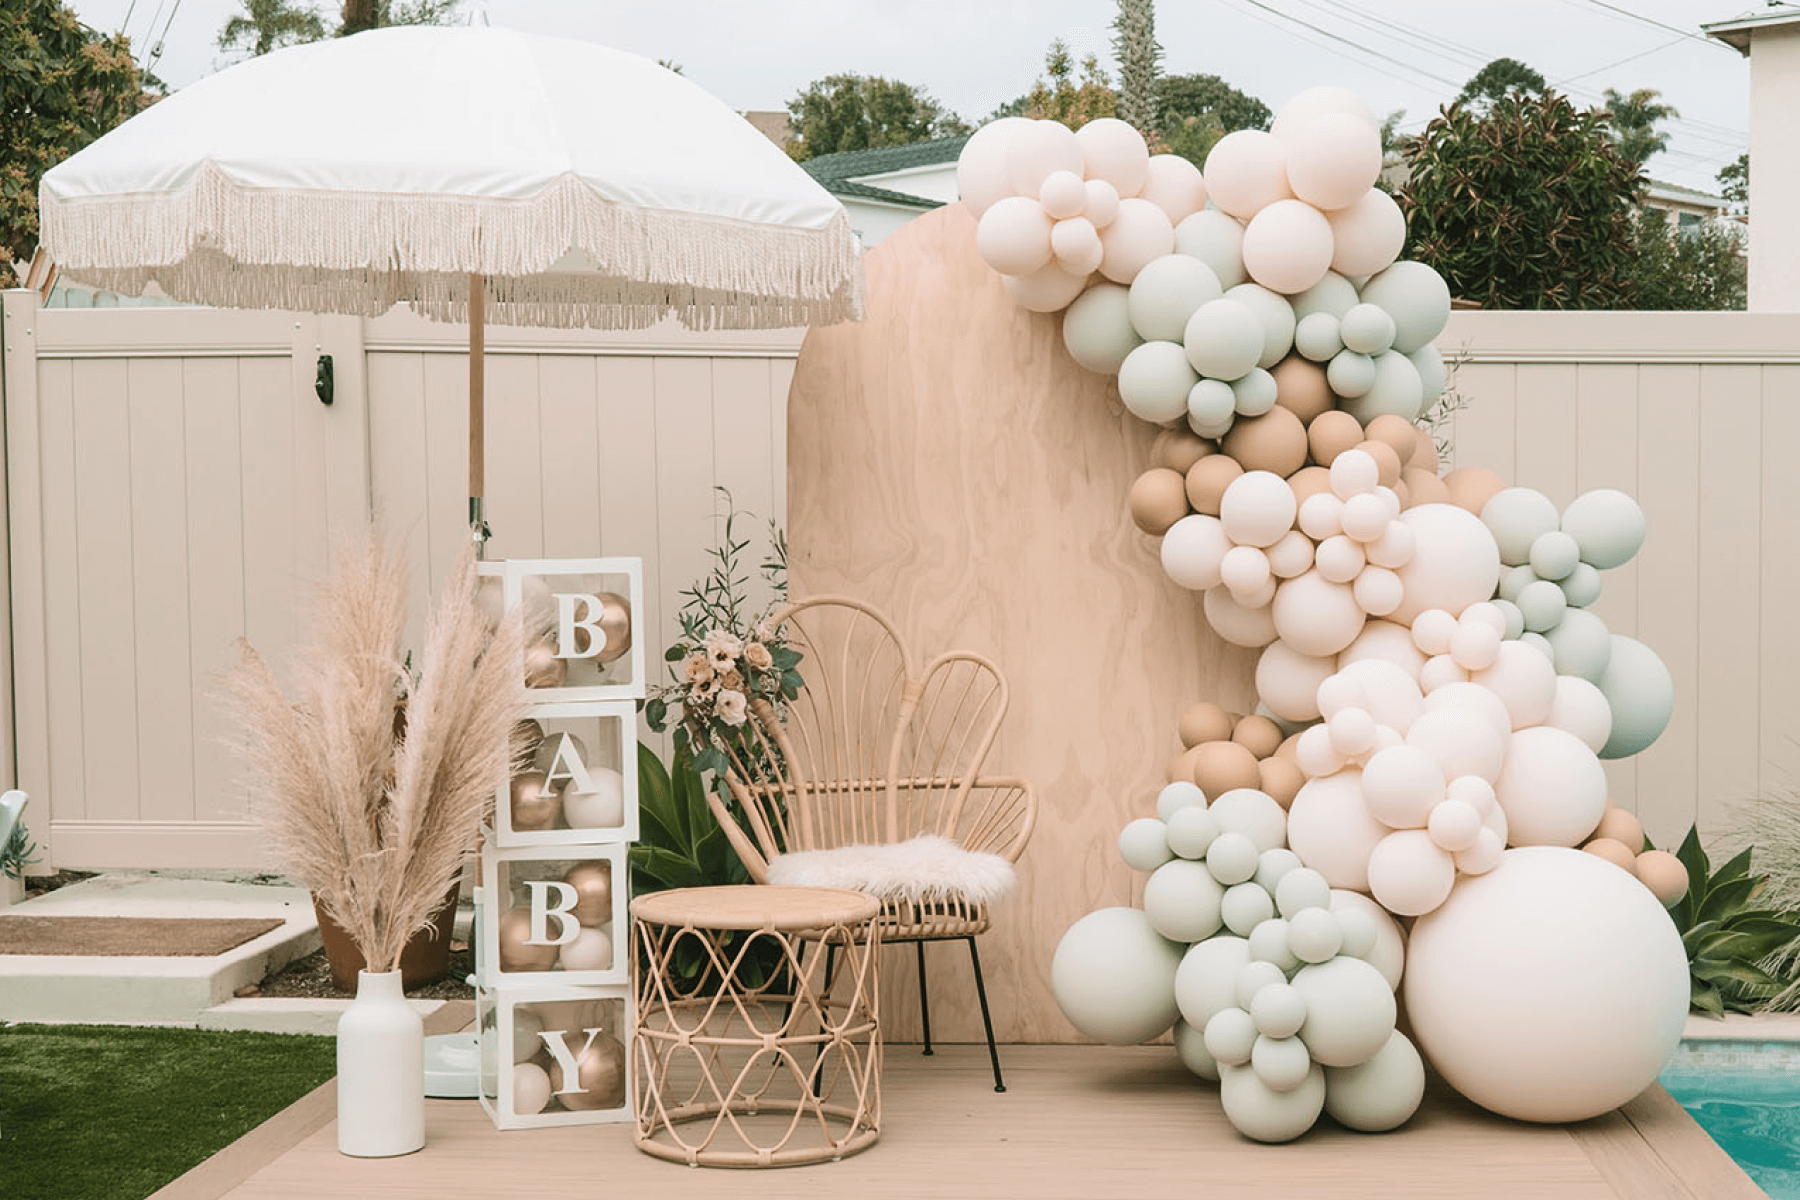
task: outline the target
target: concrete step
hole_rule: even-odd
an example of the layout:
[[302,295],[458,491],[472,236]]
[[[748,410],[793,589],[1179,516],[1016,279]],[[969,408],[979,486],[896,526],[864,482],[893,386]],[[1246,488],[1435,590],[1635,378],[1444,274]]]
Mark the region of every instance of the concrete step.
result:
[[[270,997],[246,997],[227,1000],[200,1013],[196,1024],[202,1029],[237,1030],[335,1036],[338,1020],[351,1003],[350,999]],[[442,1000],[409,998],[408,1002],[424,1020],[449,1002]]]
[[98,876],[8,908],[7,912],[42,916],[280,918],[282,925],[226,953],[212,957],[88,956],[0,956],[0,1021],[22,1022],[196,1026],[205,1012],[229,1000],[238,988],[256,982],[321,946],[308,892],[300,888],[122,872]]

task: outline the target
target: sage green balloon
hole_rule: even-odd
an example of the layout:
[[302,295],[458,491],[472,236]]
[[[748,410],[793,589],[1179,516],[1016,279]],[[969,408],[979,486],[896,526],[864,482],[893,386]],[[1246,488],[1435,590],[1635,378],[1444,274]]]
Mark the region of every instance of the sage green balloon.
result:
[[1423,1098],[1425,1075],[1421,1054],[1406,1036],[1396,1030],[1379,1052],[1361,1065],[1325,1069],[1325,1111],[1345,1127],[1362,1132],[1383,1132],[1402,1126],[1417,1110]]
[[1516,566],[1528,563],[1532,545],[1543,534],[1558,529],[1561,518],[1553,502],[1541,493],[1529,488],[1511,487],[1496,493],[1485,505],[1480,515],[1499,545],[1502,564]]
[[1138,334],[1147,340],[1180,341],[1188,321],[1201,305],[1222,296],[1223,290],[1215,273],[1198,258],[1181,254],[1169,254],[1145,264],[1129,286],[1128,307],[1132,323]]
[[1185,1019],[1177,1022],[1173,1029],[1173,1041],[1179,1058],[1190,1071],[1201,1078],[1214,1082],[1219,1080],[1219,1065],[1205,1046],[1203,1032],[1190,1024]]
[[1147,872],[1153,871],[1174,857],[1167,840],[1167,828],[1164,821],[1147,817],[1134,820],[1122,828],[1118,841],[1119,852],[1124,862],[1135,870]]
[[1609,663],[1597,684],[1612,710],[1613,718],[1612,734],[1600,752],[1600,758],[1613,759],[1631,756],[1650,746],[1666,727],[1673,713],[1675,696],[1672,676],[1655,652],[1636,639],[1614,633]]
[[1175,228],[1175,252],[1193,257],[1208,265],[1223,288],[1231,288],[1245,281],[1247,277],[1242,258],[1243,225],[1219,210],[1208,208],[1194,213],[1183,219]]
[[1582,560],[1597,568],[1610,569],[1629,561],[1642,546],[1645,536],[1645,518],[1641,509],[1631,496],[1613,489],[1597,489],[1578,496],[1561,517],[1561,529],[1573,537],[1580,546]]
[[1063,314],[1062,333],[1064,344],[1076,362],[1089,371],[1107,375],[1116,374],[1130,352],[1143,342],[1131,323],[1129,308],[1129,289],[1115,283],[1099,283],[1087,289],[1070,304]]
[[1448,285],[1434,269],[1418,261],[1399,261],[1372,277],[1361,289],[1361,300],[1380,306],[1392,316],[1397,327],[1393,348],[1403,354],[1413,353],[1437,337],[1448,322],[1451,300]]
[[1345,349],[1341,336],[1339,318],[1328,312],[1313,312],[1297,320],[1295,335],[1295,349],[1303,357],[1314,362],[1328,362]]
[[1406,355],[1392,349],[1374,356],[1373,362],[1373,378],[1368,388],[1358,397],[1347,399],[1343,407],[1365,425],[1383,415],[1396,415],[1411,422],[1420,415],[1424,388],[1417,369]]
[[1092,912],[1072,925],[1059,942],[1052,961],[1051,980],[1053,994],[1066,1017],[1082,1033],[1106,1044],[1133,1045],[1148,1041],[1169,1029],[1181,1015],[1175,1000],[1175,978],[1182,959],[1182,946],[1159,935],[1144,912],[1135,908],[1111,907]]
[[1177,858],[1158,867],[1145,882],[1143,893],[1144,911],[1157,932],[1175,942],[1191,943],[1203,940],[1218,931],[1226,892],[1203,863]]
[[1572,608],[1564,612],[1558,624],[1544,635],[1551,647],[1554,664],[1559,675],[1577,676],[1597,685],[1611,662],[1612,640],[1610,631],[1602,618],[1586,609]]
[[1227,1118],[1246,1137],[1265,1143],[1279,1143],[1294,1140],[1312,1128],[1323,1109],[1326,1093],[1324,1071],[1315,1063],[1300,1085],[1286,1092],[1278,1092],[1262,1082],[1252,1066],[1221,1067],[1221,1104]]
[[1297,321],[1315,313],[1324,313],[1339,319],[1359,302],[1359,296],[1354,285],[1340,273],[1328,272],[1323,279],[1312,287],[1287,298]]

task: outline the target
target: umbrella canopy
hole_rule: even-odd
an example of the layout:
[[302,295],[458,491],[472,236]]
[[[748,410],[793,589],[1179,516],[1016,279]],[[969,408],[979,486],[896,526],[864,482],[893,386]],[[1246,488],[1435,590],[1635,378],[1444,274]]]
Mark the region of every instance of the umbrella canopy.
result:
[[154,284],[173,299],[205,304],[375,315],[403,300],[436,320],[465,321],[472,287],[485,293],[479,317],[496,324],[640,329],[672,314],[691,327],[768,328],[832,323],[861,315],[862,276],[859,248],[840,204],[739,115],[687,79],[645,59],[597,45],[491,28],[399,27],[296,47],[246,61],[170,95],[45,174],[40,190],[42,241],[70,280],[133,295]]

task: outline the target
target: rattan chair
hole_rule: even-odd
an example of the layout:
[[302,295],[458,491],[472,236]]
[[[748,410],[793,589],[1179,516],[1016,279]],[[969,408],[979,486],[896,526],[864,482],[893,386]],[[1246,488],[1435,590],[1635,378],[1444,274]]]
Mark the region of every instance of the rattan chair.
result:
[[[1008,687],[994,664],[979,654],[949,651],[919,666],[887,618],[866,603],[830,595],[788,605],[774,615],[790,646],[802,652],[803,687],[781,716],[765,700],[755,703],[730,756],[728,779],[742,822],[718,795],[708,794],[715,815],[754,880],[769,883],[771,861],[784,854],[855,847],[938,846],[914,839],[935,835],[955,844],[947,852],[999,867],[1008,875],[1028,842],[1036,817],[1036,793],[1022,779],[986,777],[980,772],[1007,706]],[[913,942],[917,954],[924,1054],[932,1054],[924,942],[962,939],[968,943],[997,1091],[1005,1091],[975,938],[991,925],[987,905],[949,887],[935,888],[924,898],[898,899],[875,886],[861,887],[884,901],[879,923],[882,942]]]

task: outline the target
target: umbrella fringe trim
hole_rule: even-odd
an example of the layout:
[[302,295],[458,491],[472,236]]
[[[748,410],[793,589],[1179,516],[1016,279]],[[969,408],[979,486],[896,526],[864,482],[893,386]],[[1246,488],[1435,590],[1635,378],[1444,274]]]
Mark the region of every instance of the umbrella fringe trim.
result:
[[[468,275],[478,271],[489,279],[486,315],[493,323],[614,329],[647,327],[673,312],[695,328],[771,328],[860,318],[864,289],[860,246],[841,207],[823,228],[808,229],[617,203],[600,197],[574,176],[564,176],[534,196],[518,199],[253,189],[241,187],[208,162],[180,192],[61,200],[45,189],[39,210],[45,244],[71,280],[135,295],[153,283],[172,298],[197,303],[375,315],[404,300],[434,320],[466,321]],[[551,271],[573,249],[588,256],[596,270]]]

